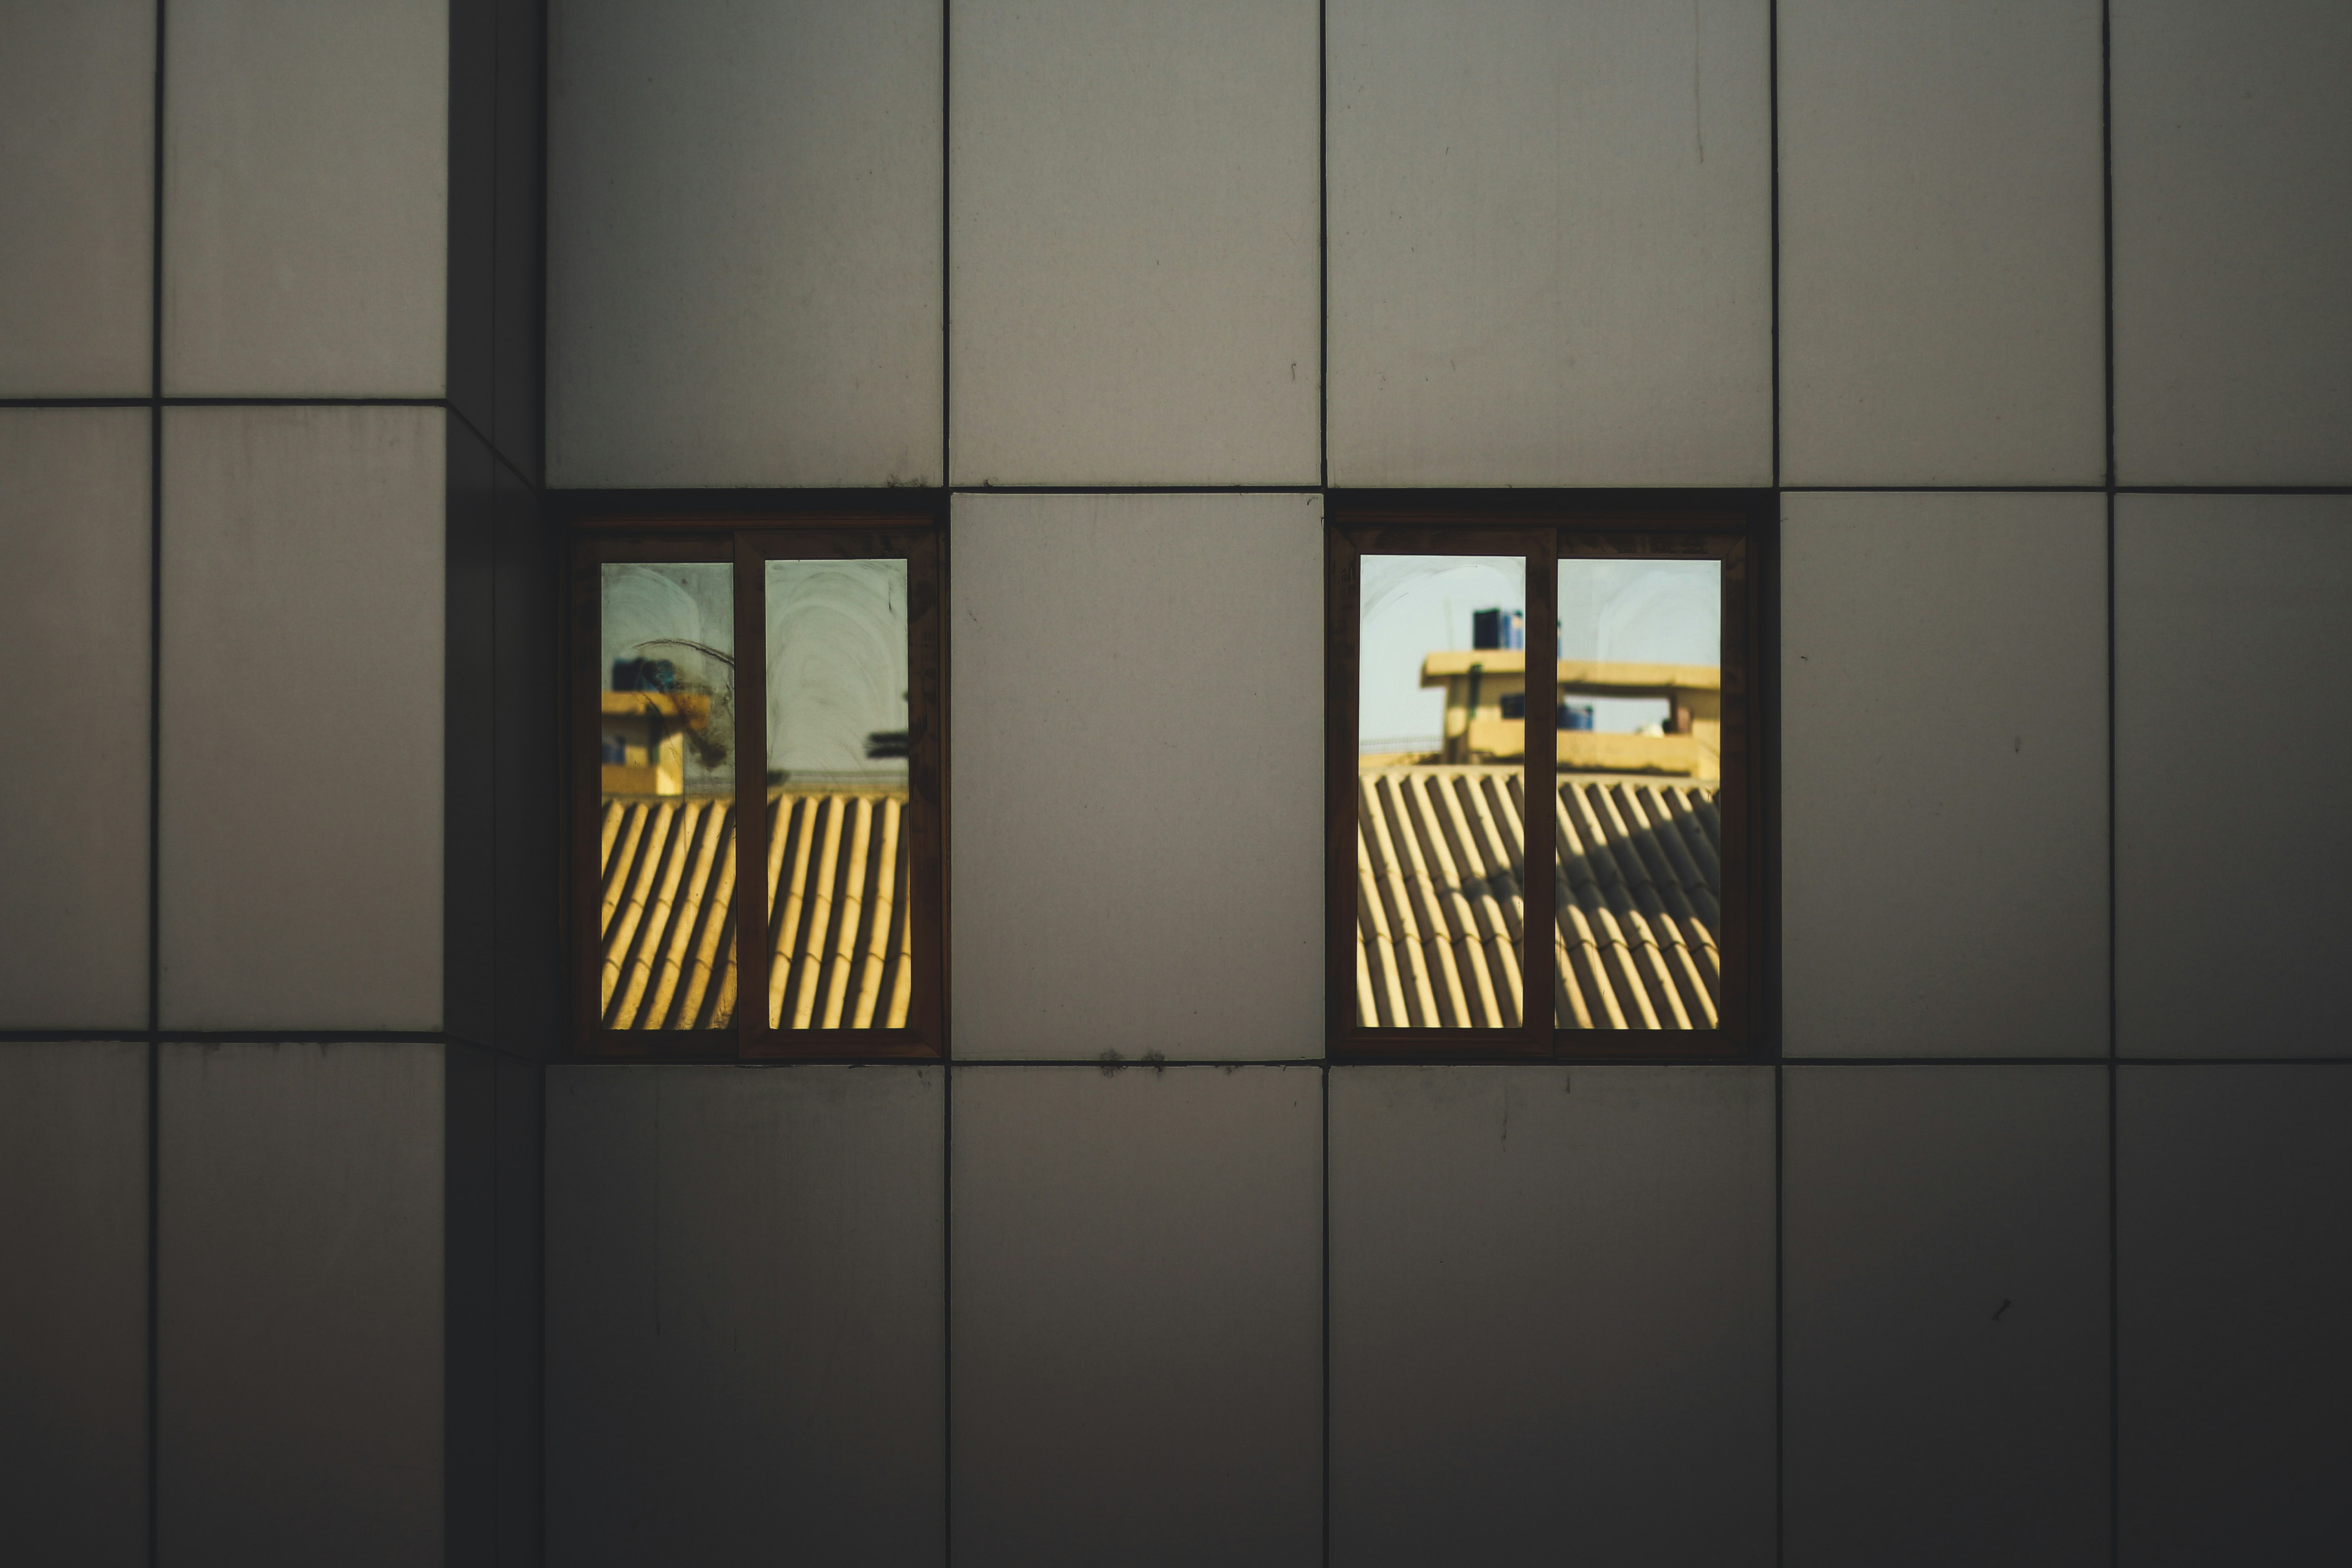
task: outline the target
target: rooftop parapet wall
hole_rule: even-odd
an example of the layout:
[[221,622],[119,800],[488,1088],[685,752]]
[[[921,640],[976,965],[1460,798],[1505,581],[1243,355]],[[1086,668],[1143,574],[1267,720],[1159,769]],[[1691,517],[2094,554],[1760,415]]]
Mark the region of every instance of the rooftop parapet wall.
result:
[[[1713,781],[1720,779],[1721,673],[1719,667],[1575,659],[1557,661],[1556,699],[1572,696],[1660,699],[1669,705],[1664,734],[1626,734],[1560,728],[1557,762],[1563,772],[1645,773]],[[1523,650],[1483,649],[1432,653],[1423,660],[1420,686],[1443,689],[1447,691],[1442,751],[1425,761],[1464,763],[1511,761],[1525,756],[1526,656]]]

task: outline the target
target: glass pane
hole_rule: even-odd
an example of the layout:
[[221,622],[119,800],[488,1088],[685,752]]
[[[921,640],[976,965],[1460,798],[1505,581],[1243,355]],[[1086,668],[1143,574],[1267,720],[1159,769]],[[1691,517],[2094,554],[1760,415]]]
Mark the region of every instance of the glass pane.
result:
[[1721,564],[1717,561],[1564,558],[1559,564],[1558,741],[1555,1019],[1561,1029],[1703,1029],[1717,1027],[1721,996],[1720,897]]
[[767,1005],[770,1026],[793,1029],[907,1027],[912,998],[909,890],[912,837],[908,805],[908,564],[903,559],[769,561],[765,577],[766,692],[771,831],[765,876],[772,947]]
[[1526,562],[1520,557],[1364,555],[1360,563],[1356,1016],[1361,1027],[1517,1027],[1521,1021],[1522,832]]
[[602,571],[601,727],[603,911],[602,993],[604,1024],[617,1029],[724,1029],[733,1023],[737,982],[734,918],[735,671],[731,566],[722,563],[606,563]]

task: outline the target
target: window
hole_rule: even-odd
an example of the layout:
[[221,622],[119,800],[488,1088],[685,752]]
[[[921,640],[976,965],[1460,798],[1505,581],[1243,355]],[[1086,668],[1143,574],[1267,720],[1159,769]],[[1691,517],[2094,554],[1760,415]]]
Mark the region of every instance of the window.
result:
[[1327,531],[1329,1049],[1334,1058],[1621,1056],[1729,1057],[1754,1051],[1759,1035],[1761,837],[1751,675],[1759,667],[1757,567],[1770,512],[1745,496],[1693,505],[1515,497],[1439,507],[1413,498],[1334,498]]
[[575,549],[571,632],[575,1044],[582,1054],[611,1057],[849,1058],[941,1057],[942,730],[940,531],[929,515],[867,519],[747,519],[698,526],[637,520],[586,528]]

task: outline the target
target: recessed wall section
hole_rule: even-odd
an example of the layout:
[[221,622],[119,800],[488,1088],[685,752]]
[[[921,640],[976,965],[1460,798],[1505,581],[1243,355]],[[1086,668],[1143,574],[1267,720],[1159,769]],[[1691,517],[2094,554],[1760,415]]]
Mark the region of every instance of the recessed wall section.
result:
[[541,1060],[553,1057],[562,1010],[562,928],[551,901],[562,877],[562,822],[546,805],[561,790],[561,702],[557,665],[548,651],[560,646],[558,538],[542,513],[541,498],[501,465],[496,471],[493,671],[490,683],[492,769],[499,783],[490,827],[496,856],[497,941],[494,1038],[502,1049]]
[[1783,498],[1780,656],[1784,1037],[1791,1056],[2104,1056],[2108,1047],[2106,554],[2104,501],[2097,494],[1790,494]]
[[0,1028],[143,1027],[147,1022],[147,959],[150,646],[149,413],[143,409],[0,409],[0,666],[13,671],[20,704],[10,761],[0,779]]
[[613,0],[555,0],[551,12],[548,327],[550,482],[566,487],[870,486],[940,483],[942,6],[931,0],[654,9]]
[[1179,6],[1103,6],[1086,0],[966,0],[953,7],[951,118],[952,481],[959,484],[1305,484],[1318,479],[1318,7],[1308,0],[1202,0]]
[[210,0],[166,7],[163,392],[190,396],[434,397],[443,393],[448,268],[449,19],[447,0],[377,0],[366,5],[323,5],[313,0]]
[[1871,0],[1785,0],[1778,6],[1780,416],[1783,480],[1799,485],[2099,484],[2105,474],[2101,5],[2095,0],[1974,0],[1953,5],[1889,5]]
[[1092,1058],[1106,1050],[1202,1058],[1318,1056],[1323,1028],[1322,545],[1318,496],[958,496],[951,531],[953,745],[952,1038],[959,1057]]
[[0,251],[0,397],[143,395],[150,390],[155,0],[97,0],[80,5],[11,5],[0,17],[0,145],[11,150],[0,165],[0,227],[9,237]]
[[2347,606],[2352,605],[2352,497],[2126,496],[2117,499],[2115,550],[2116,1004],[2119,1049],[2125,1056],[2253,1057],[2345,1056],[2350,1045],[2338,978],[2352,933],[2352,826],[2333,803],[2335,782],[2352,773],[2352,734],[2335,718],[2352,679]]
[[1462,6],[1441,0],[1334,0],[1328,7],[1328,142],[1330,481],[1364,486],[1763,485],[1772,481],[1771,203],[1769,5],[1762,0]]
[[167,1028],[431,1029],[441,1026],[445,603],[444,414],[429,407],[172,408],[165,416],[161,843],[161,1009]]
[[2352,10],[2333,0],[2245,0],[2224,5],[2196,0],[2113,0],[2111,37],[2116,456],[2120,481],[2137,485],[2344,485],[2352,476],[2352,298],[2345,258],[2352,253],[2352,137],[2345,133],[2344,83],[2352,68]]

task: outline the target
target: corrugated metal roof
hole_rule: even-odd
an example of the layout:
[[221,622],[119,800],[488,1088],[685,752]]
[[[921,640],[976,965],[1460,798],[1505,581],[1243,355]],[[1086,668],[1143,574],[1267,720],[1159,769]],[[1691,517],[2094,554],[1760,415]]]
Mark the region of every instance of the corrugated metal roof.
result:
[[[1370,769],[1359,776],[1357,1009],[1360,1024],[1372,1027],[1517,1027],[1526,1008],[1518,954],[1524,915],[1523,773],[1517,766],[1417,765]],[[1637,778],[1562,778],[1553,802],[1559,850],[1555,889],[1555,1016],[1560,1028],[1689,1029],[1717,1027],[1722,979],[1719,952],[1720,826],[1714,787]]]
[[[772,837],[765,880],[776,932],[768,1002],[771,1026],[782,1027],[905,1027],[911,1000],[908,885],[910,847],[905,796],[884,792],[770,793],[778,829]],[[732,1026],[737,1002],[735,863],[730,853],[735,816],[731,796],[617,796],[605,799],[602,827],[602,994],[604,1024],[614,1029],[725,1029]]]
[[[1357,1002],[1359,1020],[1372,1027],[1517,1027],[1525,1005],[1518,951],[1524,914],[1521,770],[1515,766],[1414,765],[1370,770],[1359,776]],[[1719,1004],[1719,826],[1714,788],[1649,779],[1565,778],[1554,801],[1559,852],[1555,900],[1555,1016],[1562,1027],[1684,1029],[1715,1027]],[[904,1027],[909,1012],[908,840],[904,796],[869,792],[778,793],[766,887],[779,915],[768,1012],[773,1027]],[[602,828],[604,1022],[614,1029],[730,1028],[735,1015],[737,982],[730,797],[614,797],[606,799]]]

